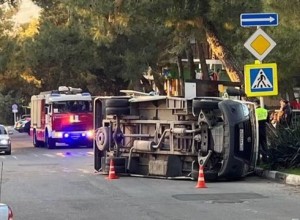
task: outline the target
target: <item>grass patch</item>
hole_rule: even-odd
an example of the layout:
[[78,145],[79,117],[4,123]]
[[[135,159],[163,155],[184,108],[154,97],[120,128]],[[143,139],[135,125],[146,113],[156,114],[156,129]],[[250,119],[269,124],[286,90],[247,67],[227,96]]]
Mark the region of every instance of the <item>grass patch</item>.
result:
[[290,174],[300,175],[300,168],[297,168],[293,169],[286,169],[279,170],[277,171],[282,172]]

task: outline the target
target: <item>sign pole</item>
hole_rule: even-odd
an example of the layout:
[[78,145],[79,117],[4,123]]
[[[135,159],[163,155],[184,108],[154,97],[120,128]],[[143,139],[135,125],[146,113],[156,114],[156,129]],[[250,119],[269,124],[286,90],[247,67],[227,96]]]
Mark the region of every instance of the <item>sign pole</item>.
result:
[[[260,101],[260,105],[263,109],[264,107],[264,100],[263,96],[261,96],[259,97]],[[262,64],[262,62],[258,60],[255,60],[255,64]],[[258,28],[259,28],[259,27],[258,26]]]
[[14,114],[14,125],[16,122],[16,112],[12,113]]
[[18,105],[17,104],[13,104],[12,107],[12,111],[14,115],[14,124],[15,124],[17,119],[16,118],[16,114],[18,111]]
[[[264,100],[263,96],[261,96],[259,97],[260,101],[260,107],[263,108],[264,108]],[[258,61],[255,61],[256,64],[262,64],[262,61],[256,60]],[[260,27],[261,26],[257,26],[257,31]]]
[[244,71],[245,91],[248,97],[256,97],[260,99],[260,106],[264,108],[264,100],[263,96],[278,95],[277,68],[277,63],[262,63],[262,61],[271,50],[276,46],[276,42],[263,31],[260,27],[263,26],[278,26],[278,14],[274,13],[244,13],[240,15],[240,16],[241,27],[256,27],[256,30],[245,43],[244,45],[257,59],[254,64],[246,65],[244,67]]

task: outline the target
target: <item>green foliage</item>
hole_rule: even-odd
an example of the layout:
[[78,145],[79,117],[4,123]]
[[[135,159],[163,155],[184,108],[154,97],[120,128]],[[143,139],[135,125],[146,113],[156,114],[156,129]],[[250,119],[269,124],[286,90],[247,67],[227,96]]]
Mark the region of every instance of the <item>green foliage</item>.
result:
[[[95,1],[79,0],[34,0],[35,3],[43,9],[39,21],[38,33],[32,36],[28,36],[22,39],[13,35],[5,35],[5,31],[11,29],[7,18],[0,10],[0,76],[3,75],[0,88],[1,94],[8,95],[7,89],[16,87],[19,91],[13,90],[12,96],[29,99],[30,95],[40,90],[53,89],[60,85],[67,85],[80,87],[91,92],[96,95],[105,93],[116,94],[119,89],[124,88],[129,84],[134,85],[138,82],[143,74],[150,66],[154,72],[160,72],[162,67],[174,64],[177,56],[184,55],[191,39],[201,43],[207,41],[202,22],[206,20],[213,24],[216,34],[237,59],[241,65],[254,62],[254,58],[243,46],[244,42],[249,38],[256,28],[244,28],[240,26],[240,14],[248,12],[277,12],[279,16],[279,27],[263,28],[277,43],[275,49],[269,54],[264,62],[278,62],[280,86],[282,90],[296,85],[300,80],[295,80],[299,73],[300,59],[298,52],[300,44],[299,31],[299,14],[297,10],[300,6],[298,0],[283,1],[277,0],[253,0],[249,1],[231,0],[199,0],[142,0],[138,1],[106,0]],[[24,72],[34,79],[28,80],[23,77]]]
[[290,169],[287,169],[279,170],[280,172],[292,174],[296,175],[300,175],[300,168],[294,168]]
[[275,0],[270,0],[265,2],[264,7],[265,5],[266,10],[271,10],[279,14],[279,23],[278,27],[274,28],[268,28],[267,31],[277,44],[276,46],[267,58],[266,61],[278,63],[278,72],[281,89],[282,91],[286,91],[290,90],[296,86],[300,86],[299,68],[300,64],[299,50],[300,46],[300,40],[299,36],[300,30],[300,26],[299,22],[300,16],[299,12],[300,4],[298,0],[283,1]]
[[276,130],[276,133],[269,134],[269,154],[270,158],[269,163],[271,168],[275,169],[286,168],[293,168],[300,167],[300,127],[299,125],[294,128],[287,128],[281,127]]
[[17,0],[0,0],[0,5],[5,4],[5,3],[9,5],[9,6],[16,7],[19,5],[19,1]]
[[17,103],[15,99],[16,98],[13,98],[11,94],[3,95],[0,92],[0,107],[1,111],[0,118],[0,124],[11,125],[13,125],[14,121],[14,118],[11,107],[13,103],[14,104]]

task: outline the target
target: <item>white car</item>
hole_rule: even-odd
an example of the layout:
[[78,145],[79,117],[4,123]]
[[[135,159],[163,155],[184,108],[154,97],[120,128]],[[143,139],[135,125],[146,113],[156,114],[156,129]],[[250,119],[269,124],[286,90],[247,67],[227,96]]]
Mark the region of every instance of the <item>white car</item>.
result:
[[4,125],[0,125],[0,152],[3,151],[4,151],[5,154],[10,155],[11,153],[11,140],[9,134],[10,134],[7,129]]
[[0,220],[13,220],[13,214],[12,210],[8,205],[1,203],[0,204]]

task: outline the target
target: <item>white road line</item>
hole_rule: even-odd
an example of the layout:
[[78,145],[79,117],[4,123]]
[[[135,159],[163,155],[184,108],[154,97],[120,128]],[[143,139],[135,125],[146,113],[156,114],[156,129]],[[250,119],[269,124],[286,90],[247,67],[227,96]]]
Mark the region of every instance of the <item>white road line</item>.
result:
[[71,169],[65,168],[63,168],[63,172],[68,173],[74,173],[75,171]]
[[32,154],[36,157],[38,157],[40,156],[36,154]]
[[56,155],[62,157],[67,157],[62,153],[56,153]]
[[17,160],[17,157],[16,156],[12,156],[13,158]]
[[49,154],[42,154],[45,156],[53,158],[56,156]]
[[5,159],[5,156],[0,156],[1,159]]
[[82,169],[76,169],[79,171],[86,174],[87,173],[92,173],[88,170]]

